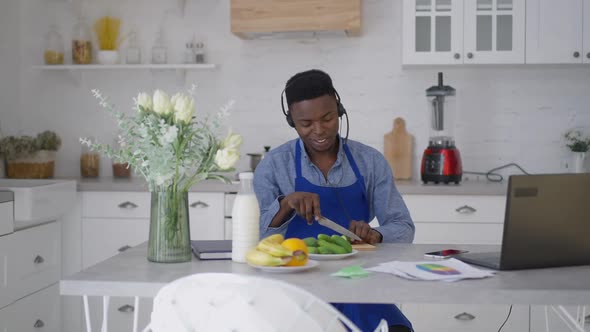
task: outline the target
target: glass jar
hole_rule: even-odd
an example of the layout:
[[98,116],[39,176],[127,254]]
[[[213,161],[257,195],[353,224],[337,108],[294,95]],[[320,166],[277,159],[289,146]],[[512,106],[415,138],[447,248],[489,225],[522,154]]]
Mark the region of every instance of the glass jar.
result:
[[72,39],[72,62],[75,64],[90,64],[92,61],[92,37],[89,25],[86,22],[85,17],[80,17],[78,21],[75,25],[73,30]]
[[121,163],[113,162],[112,165],[113,178],[130,178],[131,174],[131,169],[128,163]]
[[[91,151],[89,147],[83,144],[82,148],[80,160],[80,172],[82,177],[89,178],[95,178],[99,176],[100,166],[100,153],[93,151]],[[93,138],[88,138],[93,142],[96,140]]]
[[140,64],[141,62],[141,49],[139,46],[138,38],[137,37],[137,33],[133,30],[132,30],[129,37],[129,41],[128,45],[126,49],[125,59],[127,64]]
[[45,65],[58,65],[64,63],[64,54],[65,50],[63,40],[61,35],[58,31],[57,26],[51,25],[48,32],[45,37],[44,59]]
[[166,64],[167,62],[167,49],[164,43],[162,32],[160,31],[158,34],[154,44],[152,48],[152,63],[155,64]]

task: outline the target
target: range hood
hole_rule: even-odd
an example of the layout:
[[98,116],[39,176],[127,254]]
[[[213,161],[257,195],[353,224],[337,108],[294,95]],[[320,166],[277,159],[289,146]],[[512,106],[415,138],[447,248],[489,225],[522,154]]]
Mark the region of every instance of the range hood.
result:
[[361,0],[231,0],[231,32],[241,38],[248,39],[272,36],[279,38],[292,35],[299,36],[310,35],[314,33],[334,35],[343,34],[350,36],[360,36],[361,24]]

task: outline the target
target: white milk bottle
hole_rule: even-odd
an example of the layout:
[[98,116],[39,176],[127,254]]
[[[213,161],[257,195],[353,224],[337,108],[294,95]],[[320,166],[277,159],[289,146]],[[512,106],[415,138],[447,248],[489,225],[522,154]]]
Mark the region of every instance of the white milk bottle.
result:
[[256,246],[259,240],[259,226],[260,212],[258,202],[253,190],[253,178],[254,174],[251,172],[244,172],[239,174],[241,188],[235,199],[232,211],[232,261],[242,263],[246,261],[245,257],[248,251]]

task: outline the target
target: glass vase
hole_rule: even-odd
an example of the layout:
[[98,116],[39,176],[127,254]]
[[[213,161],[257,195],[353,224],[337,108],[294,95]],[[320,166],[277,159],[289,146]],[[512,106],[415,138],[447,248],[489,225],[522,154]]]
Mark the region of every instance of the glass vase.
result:
[[151,193],[151,202],[150,225],[148,245],[148,260],[152,262],[165,263],[169,263],[186,262],[191,260],[191,251],[188,206],[188,192],[164,191]]

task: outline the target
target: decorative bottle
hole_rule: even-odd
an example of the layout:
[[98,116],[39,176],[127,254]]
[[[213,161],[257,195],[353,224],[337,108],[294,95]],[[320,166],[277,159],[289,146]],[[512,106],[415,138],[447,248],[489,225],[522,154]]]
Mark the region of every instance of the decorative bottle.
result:
[[129,36],[129,42],[126,50],[126,54],[125,56],[127,65],[128,64],[140,64],[141,62],[141,50],[135,30],[132,30]]
[[44,58],[45,64],[50,65],[57,65],[64,64],[64,45],[62,37],[55,25],[51,25],[48,32],[45,37],[45,44]]
[[258,202],[253,190],[253,180],[254,174],[251,172],[244,172],[239,174],[241,188],[235,199],[232,211],[232,260],[235,262],[244,263],[246,260],[246,255],[248,251],[256,246],[259,240],[259,226],[260,212]]
[[75,64],[90,64],[92,61],[92,36],[89,25],[86,23],[86,19],[81,16],[75,26],[74,26],[72,38],[72,62]]

